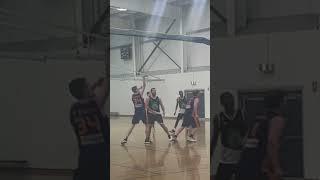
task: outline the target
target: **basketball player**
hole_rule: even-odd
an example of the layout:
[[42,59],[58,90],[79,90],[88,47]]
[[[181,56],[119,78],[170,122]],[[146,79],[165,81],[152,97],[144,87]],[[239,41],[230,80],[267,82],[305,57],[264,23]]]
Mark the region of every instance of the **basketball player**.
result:
[[185,96],[184,96],[182,91],[179,91],[179,96],[176,101],[176,106],[175,110],[174,115],[176,115],[176,112],[179,105],[179,109],[180,109],[175,123],[174,127],[175,128],[170,131],[170,133],[174,134],[175,132],[175,130],[179,122],[183,117],[185,112],[185,108],[187,101]]
[[267,111],[267,121],[261,125],[264,133],[262,140],[262,147],[264,155],[263,164],[263,171],[266,175],[269,180],[280,180],[283,173],[280,164],[280,160],[279,153],[281,138],[283,134],[283,130],[285,126],[285,119],[282,111],[284,94],[280,91],[270,91],[265,99],[265,103]]
[[107,161],[108,157],[109,133],[107,125],[108,125],[107,119],[101,111],[105,105],[108,93],[107,82],[103,77],[97,81],[91,87],[85,78],[75,78],[69,84],[69,90],[71,94],[76,100],[72,105],[70,111],[70,120],[78,140],[79,152],[77,175],[76,176],[77,180],[100,179],[107,179],[108,173],[107,171],[108,165]]
[[244,120],[243,113],[239,110],[235,110],[234,97],[230,92],[224,92],[220,97],[220,104],[224,107],[224,111],[220,113],[214,117],[214,125],[212,145],[213,149],[212,153],[214,153],[218,140],[219,136],[221,137],[222,151],[222,156],[217,170],[216,179],[221,180],[230,180],[237,171],[237,165],[240,159],[241,151],[243,144],[244,138],[247,131],[246,124]]
[[263,179],[262,176],[262,161],[264,157],[263,152],[264,152],[262,144],[263,140],[264,132],[264,123],[265,125],[267,119],[264,112],[262,112],[257,114],[255,119],[249,129],[242,153],[241,154],[241,159],[239,163],[239,168],[238,172],[236,176],[236,180],[256,180]]
[[[130,127],[128,132],[124,139],[123,139],[121,143],[122,145],[126,143],[127,143],[128,138],[132,132],[137,123],[138,125],[140,121],[140,120],[144,123],[146,127],[145,132],[146,136],[151,133],[147,132],[149,131],[149,128],[147,128],[148,124],[146,122],[147,118],[146,120],[145,103],[143,98],[143,94],[146,86],[145,77],[144,75],[143,80],[143,86],[138,89],[137,86],[132,87],[132,92],[133,92],[132,96],[132,100],[134,107],[135,111],[134,115],[132,119],[132,126]],[[151,142],[147,137],[145,140],[145,144],[150,144]]]
[[199,107],[200,101],[198,95],[199,97],[199,92],[200,91],[197,90],[193,91],[193,97],[189,99],[186,105],[186,109],[183,120],[182,127],[178,129],[177,133],[173,136],[173,140],[176,140],[179,134],[186,128],[191,128],[188,134],[187,141],[196,142],[196,140],[194,137],[194,135],[196,131],[196,129],[200,127],[199,114]]
[[[147,137],[148,138],[150,137],[150,133],[151,127],[154,123],[154,122],[158,122],[168,136],[169,140],[171,140],[171,137],[169,133],[168,129],[165,125],[162,118],[165,117],[165,109],[161,99],[156,95],[156,89],[154,88],[152,88],[150,97],[148,97],[146,101],[148,112],[148,120],[151,125],[149,127],[150,130],[148,131],[149,133]],[[163,116],[161,115],[160,111],[160,107],[161,107],[163,115]]]

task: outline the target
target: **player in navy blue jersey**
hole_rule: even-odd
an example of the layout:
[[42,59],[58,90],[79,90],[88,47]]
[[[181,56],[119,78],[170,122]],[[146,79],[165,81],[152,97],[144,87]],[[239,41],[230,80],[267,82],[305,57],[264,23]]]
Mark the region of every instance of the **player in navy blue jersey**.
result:
[[128,132],[125,137],[121,142],[122,145],[128,142],[128,137],[129,137],[133,130],[137,123],[138,125],[140,121],[140,120],[144,123],[146,127],[145,132],[146,134],[145,144],[149,144],[151,143],[150,139],[147,135],[147,134],[151,134],[147,131],[149,131],[146,115],[145,104],[144,100],[143,95],[146,85],[145,76],[143,78],[143,86],[139,88],[137,88],[137,86],[132,87],[132,92],[133,92],[132,96],[132,100],[134,107],[135,111],[132,120],[132,124]]
[[187,140],[188,141],[192,142],[196,142],[196,140],[194,137],[196,130],[200,127],[199,114],[199,106],[200,102],[199,97],[199,92],[200,91],[197,90],[193,91],[193,97],[189,99],[186,105],[186,109],[183,120],[182,127],[178,129],[175,135],[173,135],[173,140],[176,140],[178,136],[185,128],[189,129]]
[[77,178],[74,178],[78,180],[103,179],[108,179],[108,174],[109,142],[109,136],[108,119],[103,111],[106,101],[108,93],[108,82],[103,78],[101,78],[91,86],[85,78],[75,78],[69,84],[69,90],[71,94],[76,100],[71,106],[70,115],[70,120],[78,141],[79,151]]

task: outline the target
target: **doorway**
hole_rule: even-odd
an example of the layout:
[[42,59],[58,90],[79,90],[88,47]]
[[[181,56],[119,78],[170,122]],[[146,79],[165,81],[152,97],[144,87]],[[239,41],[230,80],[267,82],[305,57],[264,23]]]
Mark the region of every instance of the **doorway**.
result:
[[[303,139],[302,106],[302,90],[283,90],[285,94],[284,100],[286,105],[285,106],[286,123],[282,140],[281,145],[280,155],[281,159],[281,164],[284,172],[284,176],[289,177],[304,177],[303,158]],[[263,111],[264,105],[264,98],[266,95],[267,91],[252,90],[254,91],[238,91],[239,104],[240,108],[244,108],[246,112],[246,119],[247,123],[251,123],[254,119],[256,113]]]

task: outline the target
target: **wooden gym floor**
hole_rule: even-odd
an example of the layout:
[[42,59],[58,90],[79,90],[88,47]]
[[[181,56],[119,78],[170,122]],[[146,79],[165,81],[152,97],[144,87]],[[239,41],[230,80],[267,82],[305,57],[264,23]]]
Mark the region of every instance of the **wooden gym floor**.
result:
[[[198,142],[194,143],[185,142],[186,137],[184,132],[178,137],[178,141],[173,143],[168,141],[168,137],[162,129],[159,124],[155,123],[155,134],[151,133],[153,144],[149,145],[144,144],[145,135],[144,134],[145,129],[143,124],[141,123],[136,126],[128,140],[127,144],[123,146],[119,144],[127,132],[129,127],[131,124],[131,117],[120,117],[118,118],[111,118],[110,124],[111,126],[110,159],[110,171],[112,180],[170,180],[174,179],[185,180],[210,180],[210,160],[209,156],[210,148],[210,125],[208,121],[202,123],[201,127],[197,132],[197,138]],[[169,130],[173,128],[175,121],[171,119],[169,120],[165,119],[165,124],[169,129]],[[180,128],[182,122],[181,120],[178,126]]]

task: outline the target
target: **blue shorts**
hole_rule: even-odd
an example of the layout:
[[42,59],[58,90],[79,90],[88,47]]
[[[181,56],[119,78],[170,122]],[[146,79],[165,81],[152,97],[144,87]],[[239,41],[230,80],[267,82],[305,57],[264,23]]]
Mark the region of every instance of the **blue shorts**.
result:
[[132,119],[132,124],[139,124],[140,120],[145,124],[146,124],[146,112],[143,108],[143,110],[136,110],[134,115]]
[[198,127],[197,126],[195,120],[192,116],[192,114],[185,114],[183,120],[182,127],[189,128],[189,127],[194,128]]

